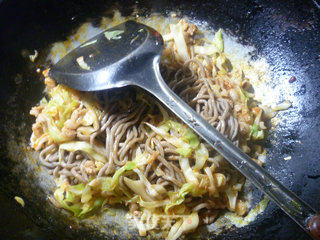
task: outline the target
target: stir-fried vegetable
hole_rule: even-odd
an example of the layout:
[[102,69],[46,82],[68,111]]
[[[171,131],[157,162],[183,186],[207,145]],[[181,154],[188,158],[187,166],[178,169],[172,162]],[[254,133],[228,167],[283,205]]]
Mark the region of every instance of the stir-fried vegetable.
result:
[[62,128],[65,121],[70,118],[72,111],[78,107],[80,103],[79,102],[79,97],[77,92],[67,87],[62,85],[59,85],[51,90],[50,90],[49,94],[51,98],[45,110],[46,115],[52,118],[56,127],[60,130]]
[[[189,157],[195,148],[196,149],[199,145],[199,140],[197,136],[191,129],[184,125],[180,123],[170,120],[168,120],[158,127],[156,127],[148,123],[146,123],[152,130],[161,136],[167,141],[176,147],[177,147],[176,152],[185,157]],[[175,136],[173,132],[179,133],[180,137]]]
[[206,147],[202,142],[199,147],[195,151],[195,165],[193,167],[194,170],[197,171],[198,171],[203,168],[206,162],[209,157],[209,153],[207,148]]
[[180,56],[184,62],[190,59],[189,51],[184,37],[184,30],[182,24],[171,24],[170,26],[170,30],[174,40],[176,51],[177,49],[178,56]]
[[66,150],[70,152],[80,151],[84,152],[88,154],[96,161],[102,162],[106,162],[106,157],[99,153],[94,149],[90,143],[82,141],[71,141],[73,142],[64,143],[59,146],[59,152],[60,162],[61,160],[61,152],[62,150]]
[[251,136],[253,140],[259,140],[264,139],[264,132],[263,130],[259,130],[259,126],[255,124],[252,125]]
[[[68,210],[73,213],[77,217],[83,217],[95,210],[99,208],[103,203],[103,199],[100,197],[92,199],[92,196],[88,192],[89,187],[82,183],[72,186],[65,184],[61,186],[55,191],[54,196],[56,200],[64,209]],[[85,194],[89,195],[91,197],[84,198]]]
[[234,211],[236,207],[237,198],[238,194],[238,191],[234,190],[230,188],[229,187],[226,191],[226,194],[228,198],[229,203],[229,207],[231,211]]
[[292,103],[291,102],[286,100],[286,101],[283,102],[276,105],[272,107],[272,109],[277,111],[280,110],[286,110],[292,106]]
[[171,199],[171,203],[167,204],[165,208],[165,213],[167,213],[168,214],[171,208],[175,206],[179,205],[184,202],[185,198],[185,196],[191,192],[194,187],[194,185],[190,183],[187,183],[183,185],[177,194],[172,194]]
[[194,48],[195,53],[208,55],[212,55],[218,53],[222,53],[224,50],[224,44],[222,34],[222,29],[219,29],[216,33],[213,40],[212,40],[211,44],[206,45],[202,46],[198,45],[195,45]]
[[219,29],[216,33],[214,39],[213,38],[213,43],[217,48],[220,53],[224,51],[224,45],[222,35],[222,29]]
[[85,70],[89,70],[88,71],[91,69],[89,65],[84,61],[84,57],[82,56],[81,56],[76,59],[76,60],[78,64],[80,67],[81,68]]
[[65,86],[59,85],[51,90],[50,90],[49,94],[51,98],[43,112],[47,117],[47,130],[50,136],[53,141],[58,143],[67,141],[73,138],[63,133],[62,130],[64,124],[70,117],[72,113],[80,104],[79,99],[77,92]]
[[151,162],[155,159],[156,155],[151,155],[147,153],[143,153],[136,156],[136,158],[132,161],[127,162],[124,166],[120,168],[114,173],[113,177],[108,177],[102,178],[102,190],[105,191],[113,191],[119,183],[119,178],[125,171],[129,171],[142,166]]
[[190,166],[188,158],[180,158],[179,162],[181,169],[184,174],[185,177],[188,183],[191,183],[197,186],[199,183],[199,182],[195,174],[195,173]]
[[105,37],[109,40],[114,40],[121,39],[121,34],[125,31],[121,30],[116,30],[112,31],[107,31],[104,33]]
[[176,222],[172,227],[166,239],[167,240],[174,240],[180,237],[183,233],[191,231],[197,228],[199,224],[199,218],[198,213],[195,212],[184,218]]
[[[82,183],[75,185],[71,186],[65,183],[63,184],[55,191],[54,196],[57,201],[63,208],[72,212],[76,216],[80,217],[100,207],[103,202],[102,197],[98,197],[96,196],[101,196],[102,191],[108,191],[110,192],[115,191],[119,183],[119,178],[125,171],[129,171],[142,166],[154,160],[155,156],[144,153],[139,153],[134,160],[128,162],[114,173],[113,177],[106,177],[96,178],[92,180],[87,184]],[[91,154],[96,155],[91,152],[95,150],[88,149],[89,146],[82,142],[75,142],[77,143],[66,144],[62,144],[62,149],[73,151],[79,150],[86,151]],[[140,190],[136,193],[143,198],[148,201],[152,201],[147,194],[144,195]],[[134,183],[125,180],[126,183],[131,183],[131,187],[135,186],[136,189],[140,189],[140,187],[144,184]],[[114,196],[118,196],[116,192],[114,192]],[[92,197],[95,195],[96,197]]]
[[20,196],[15,196],[14,198],[23,208],[25,206],[25,202],[24,202],[23,198],[19,197]]

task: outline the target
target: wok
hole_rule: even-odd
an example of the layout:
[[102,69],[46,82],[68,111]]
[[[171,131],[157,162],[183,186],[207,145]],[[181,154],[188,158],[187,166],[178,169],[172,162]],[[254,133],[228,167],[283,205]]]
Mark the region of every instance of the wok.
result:
[[[274,91],[279,91],[282,100],[290,99],[293,103],[293,107],[279,114],[282,120],[275,131],[271,131],[266,141],[268,160],[265,167],[275,177],[318,211],[320,210],[320,119],[320,64],[319,60],[320,50],[320,11],[316,2],[310,1],[261,1],[257,0],[233,1],[229,0],[205,1],[120,1],[116,2],[104,1],[27,1],[9,0],[0,2],[0,79],[1,83],[0,94],[1,139],[0,148],[0,239],[137,239],[137,231],[128,229],[126,221],[106,221],[100,229],[69,218],[53,207],[46,197],[51,192],[40,186],[47,180],[44,174],[41,179],[36,173],[39,168],[36,163],[34,169],[26,161],[33,161],[32,153],[26,149],[31,132],[31,125],[34,120],[29,114],[29,109],[38,102],[43,95],[44,86],[35,70],[44,60],[50,43],[63,40],[85,21],[90,20],[98,25],[100,16],[113,13],[109,9],[118,8],[124,16],[131,14],[135,5],[139,15],[147,15],[154,11],[166,14],[173,10],[201,22],[206,22],[214,29],[221,27],[229,34],[237,37],[242,44],[254,46],[256,50],[251,57],[256,58],[263,55],[271,66]],[[204,239],[307,239],[308,237],[294,222],[271,202],[265,212],[257,217],[255,221],[243,228],[232,228],[216,235],[201,228],[195,236]],[[33,54],[33,49],[40,50],[40,56],[35,64],[25,57],[29,52]],[[26,204],[23,209],[13,200],[14,196],[21,196]],[[255,199],[262,199],[258,190],[253,193]],[[284,161],[284,156],[291,156],[292,160]],[[288,81],[294,75],[297,81]]]

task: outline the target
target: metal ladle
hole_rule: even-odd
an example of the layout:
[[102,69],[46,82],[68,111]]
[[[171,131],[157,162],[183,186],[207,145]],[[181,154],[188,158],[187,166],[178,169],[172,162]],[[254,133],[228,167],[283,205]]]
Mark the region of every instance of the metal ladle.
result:
[[69,53],[53,66],[49,72],[50,76],[58,82],[81,91],[95,91],[122,87],[132,85],[140,87],[146,90],[157,98],[225,158],[257,187],[270,198],[303,229],[314,239],[320,239],[320,215],[306,203],[285,187],[224,136],[208,123],[168,87],[161,76],[159,69],[159,64],[163,46],[162,36],[152,28],[134,21],[127,21],[104,32],[94,37]]

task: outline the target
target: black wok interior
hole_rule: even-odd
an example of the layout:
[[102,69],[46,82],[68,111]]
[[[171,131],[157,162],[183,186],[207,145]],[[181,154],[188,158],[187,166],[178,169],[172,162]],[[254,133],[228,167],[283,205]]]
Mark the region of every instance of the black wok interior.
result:
[[[142,1],[123,0],[115,2],[104,0],[90,1],[80,0],[76,1],[14,0],[0,1],[0,116],[1,122],[0,159],[0,239],[117,239],[126,237],[113,235],[111,230],[103,234],[96,229],[86,227],[66,218],[49,203],[44,192],[34,180],[34,174],[23,165],[22,159],[26,158],[25,150],[26,146],[16,147],[17,154],[9,154],[14,146],[8,144],[8,140],[18,146],[30,137],[33,118],[29,114],[29,109],[39,101],[42,95],[43,86],[35,70],[46,55],[45,49],[53,42],[64,40],[80,25],[88,19],[98,24],[100,15],[110,14],[110,9],[116,7],[125,15],[130,15],[135,5],[141,15],[147,15],[154,11],[166,14],[173,10],[194,19],[206,21],[215,29],[221,27],[228,33],[237,37],[241,43],[252,45],[257,49],[252,58],[262,56],[266,58],[273,72],[273,87],[279,89],[283,100],[291,98],[294,106],[278,115],[283,119],[275,132],[271,132],[266,142],[268,155],[268,160],[265,166],[271,174],[320,212],[320,44],[320,11],[316,3],[311,0],[290,1],[230,0],[180,1],[176,0]],[[247,227],[225,231],[219,237],[201,230],[200,235],[201,239],[307,239],[308,237],[296,224],[271,202],[265,212]],[[30,63],[30,59],[23,56],[33,52],[34,48],[40,51],[40,58],[34,63]],[[27,205],[22,209],[14,200],[14,196],[22,196]],[[283,158],[288,155],[293,156],[291,160],[284,162]],[[296,76],[296,81],[288,83],[291,76]],[[132,234],[131,239],[136,239],[136,235]]]

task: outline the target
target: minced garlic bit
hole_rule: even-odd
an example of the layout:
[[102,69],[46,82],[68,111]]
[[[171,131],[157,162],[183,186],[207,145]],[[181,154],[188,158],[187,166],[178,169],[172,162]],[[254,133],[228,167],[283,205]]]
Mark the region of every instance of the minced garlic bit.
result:
[[15,196],[14,198],[23,208],[25,206],[25,202],[24,201],[21,197]]
[[30,60],[33,62],[35,61],[35,60],[38,56],[38,51],[36,50],[34,50],[34,55],[29,55]]
[[290,156],[286,157],[284,157],[284,160],[287,161],[293,158]]

